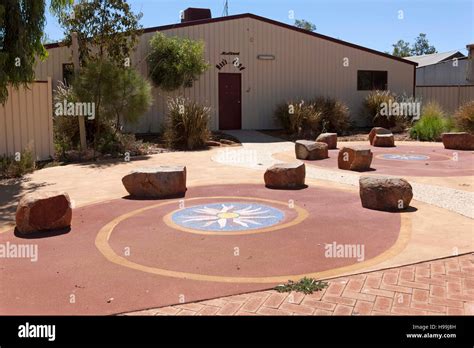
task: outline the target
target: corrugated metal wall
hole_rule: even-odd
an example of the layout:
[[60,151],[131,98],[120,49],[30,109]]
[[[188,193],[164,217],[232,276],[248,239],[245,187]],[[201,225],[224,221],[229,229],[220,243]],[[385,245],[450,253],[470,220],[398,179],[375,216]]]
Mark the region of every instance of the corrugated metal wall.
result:
[[[212,129],[218,129],[218,72],[240,72],[233,64],[228,64],[219,71],[215,66],[225,57],[230,62],[229,56],[222,56],[222,52],[239,52],[239,59],[245,68],[242,72],[242,129],[264,129],[277,128],[273,119],[273,112],[278,104],[291,98],[313,98],[320,95],[336,97],[347,103],[354,119],[361,123],[360,111],[363,99],[369,91],[357,91],[357,70],[388,70],[388,89],[400,94],[413,95],[414,66],[408,64],[344,45],[308,35],[252,18],[240,18],[165,30],[162,32],[169,36],[177,36],[203,40],[206,44],[205,57],[211,65],[208,71],[200,77],[193,87],[178,91],[174,95],[180,94],[211,106],[212,110]],[[128,130],[139,132],[158,132],[164,119],[168,94],[156,89],[153,90],[154,104],[137,126],[128,126]],[[70,62],[70,48],[49,49],[50,55],[47,61],[39,64],[37,74],[42,77],[52,76],[54,80],[61,80],[62,63]],[[143,74],[147,74],[146,56],[148,51],[148,42],[155,33],[144,33],[141,38],[136,53],[132,59],[132,64],[140,69]],[[276,56],[274,61],[265,61],[256,59],[258,54],[270,54]],[[349,58],[349,67],[343,67],[344,58]]]
[[467,85],[472,83],[468,79],[468,59],[460,59],[456,61],[452,60],[422,67],[416,70],[416,82],[417,86],[432,85]]
[[424,86],[416,87],[416,96],[422,98],[423,105],[430,101],[434,101],[438,103],[446,112],[451,113],[455,112],[458,107],[469,101],[474,100],[474,85],[469,86]]
[[46,81],[38,81],[32,84],[27,88],[20,87],[18,90],[8,86],[9,97],[4,107],[0,103],[0,155],[6,154],[12,156],[16,153],[27,149],[32,151],[37,160],[45,160],[54,156],[52,112],[52,103],[51,80]]

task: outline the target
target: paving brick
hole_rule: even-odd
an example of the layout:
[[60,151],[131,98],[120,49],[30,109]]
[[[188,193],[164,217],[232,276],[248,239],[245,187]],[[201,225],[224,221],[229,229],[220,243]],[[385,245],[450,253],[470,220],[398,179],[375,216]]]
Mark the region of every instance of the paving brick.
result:
[[423,267],[419,266],[416,266],[415,271],[415,277],[424,277],[429,278],[430,276],[430,269],[428,268]]
[[436,285],[431,285],[430,288],[430,296],[445,298],[446,298],[446,294],[447,292],[445,287]]
[[432,278],[416,277],[415,278],[415,282],[417,282],[429,284],[442,286],[446,286],[446,281],[444,280]]
[[402,286],[416,288],[420,289],[429,290],[430,287],[429,284],[416,282],[401,280],[399,280],[398,284]]
[[413,308],[399,307],[394,307],[396,306],[392,307],[391,313],[401,315],[425,315],[427,314],[426,311],[421,310]]
[[392,291],[377,289],[371,288],[363,288],[361,292],[365,294],[369,294],[379,296],[383,296],[393,298],[394,294],[394,292]]
[[447,307],[447,315],[464,315],[464,311],[463,308],[461,308]]
[[338,296],[325,295],[322,300],[328,302],[337,303],[335,304],[340,304],[348,306],[354,306],[356,302],[356,300],[347,298],[343,298]]
[[333,311],[336,306],[336,303],[324,302],[313,299],[311,299],[305,298],[302,302],[303,305],[318,309],[328,310],[329,311]]
[[398,280],[399,274],[398,272],[387,272],[386,274],[385,272],[382,278],[382,284],[387,284],[396,285]]
[[412,300],[414,301],[423,302],[427,302],[429,297],[429,291],[427,290],[414,289],[413,291]]
[[432,312],[437,312],[446,313],[446,307],[444,306],[437,305],[424,303],[420,303],[418,302],[412,301],[411,306],[413,308],[424,310]]
[[280,307],[280,309],[282,309],[292,313],[303,315],[311,315],[314,311],[314,309],[308,306],[289,303],[283,303]]
[[404,293],[397,293],[394,295],[393,302],[393,306],[402,307],[409,307],[411,302],[412,295]]
[[195,303],[185,303],[187,304],[183,304],[175,306],[175,308],[189,310],[196,312],[200,311],[204,306],[203,304]]
[[214,315],[219,311],[220,307],[208,306],[206,306],[198,312],[197,315],[207,316],[208,315]]
[[282,316],[285,315],[291,315],[291,312],[285,311],[281,309],[277,309],[268,307],[261,307],[257,312],[257,314],[264,315]]
[[351,315],[353,310],[353,307],[345,305],[339,304],[338,304],[335,309],[333,313],[333,315]]
[[265,300],[265,298],[263,298],[253,297],[243,304],[243,305],[240,309],[240,311],[251,312],[256,312],[263,304]]
[[342,293],[346,285],[345,283],[337,282],[331,282],[326,291],[326,294],[336,296],[340,296]]
[[464,309],[465,315],[474,315],[474,302],[468,302],[464,303]]
[[217,315],[231,315],[237,312],[237,311],[242,305],[242,303],[236,302],[229,302],[223,306],[216,314]]
[[331,311],[329,311],[321,309],[316,309],[314,313],[313,314],[313,315],[328,316],[332,315],[334,313]]
[[450,307],[455,307],[462,308],[465,306],[464,305],[463,301],[459,301],[446,299],[442,298],[434,297],[430,297],[429,299],[429,303],[437,305],[445,306]]
[[284,301],[285,303],[300,304],[302,300],[303,300],[305,296],[303,293],[299,292],[291,292]]
[[264,302],[263,306],[273,308],[278,308],[288,295],[287,293],[274,293]]
[[162,313],[160,314],[170,315],[174,315],[180,311],[180,309],[169,306],[167,307],[162,307],[158,309],[157,308],[157,312]]
[[393,300],[390,298],[377,296],[375,300],[373,310],[376,311],[385,312],[389,312],[392,306],[392,304]]
[[397,292],[402,292],[410,294],[413,292],[413,289],[409,287],[405,287],[397,285],[386,284],[382,283],[379,289],[386,290]]
[[184,309],[180,310],[176,315],[177,316],[193,316],[197,314],[195,311],[188,310]]
[[415,272],[407,269],[405,269],[404,268],[400,270],[400,277],[399,275],[400,280],[408,281],[412,281],[414,280]]
[[364,278],[360,279],[350,279],[345,289],[345,291],[360,292],[364,284],[365,280]]
[[356,292],[349,291],[345,290],[342,295],[342,297],[344,297],[359,300],[367,301],[371,301],[371,302],[375,301],[375,295],[368,294]]
[[355,307],[354,305],[353,315],[369,315],[371,312],[373,308],[374,304],[373,302],[370,302],[358,300],[356,303]]
[[431,266],[431,273],[434,274],[445,274],[445,270],[444,263],[432,263]]
[[364,286],[366,288],[373,288],[378,289],[380,286],[382,279],[381,275],[380,277],[371,275],[367,276]]

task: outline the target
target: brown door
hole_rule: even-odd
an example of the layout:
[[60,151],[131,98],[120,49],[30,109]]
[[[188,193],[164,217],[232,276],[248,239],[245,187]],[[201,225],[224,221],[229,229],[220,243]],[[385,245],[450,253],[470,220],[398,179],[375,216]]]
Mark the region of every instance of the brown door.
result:
[[241,129],[241,74],[235,73],[219,73],[219,129],[224,130]]

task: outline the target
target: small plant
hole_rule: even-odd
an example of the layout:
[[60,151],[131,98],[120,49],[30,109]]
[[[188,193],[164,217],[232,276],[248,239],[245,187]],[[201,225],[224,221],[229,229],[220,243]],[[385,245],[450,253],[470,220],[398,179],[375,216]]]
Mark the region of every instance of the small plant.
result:
[[312,105],[308,104],[303,100],[295,101],[297,100],[294,100],[278,105],[276,110],[274,116],[277,122],[290,134],[299,134],[311,119],[312,120],[316,119],[319,116],[313,113]]
[[470,132],[471,134],[474,133],[474,101],[469,101],[460,107],[457,111],[454,116],[454,121],[457,128],[462,131]]
[[21,177],[26,174],[34,171],[36,167],[32,152],[28,150],[25,150],[20,153],[15,154],[14,156],[10,156],[4,155],[0,157],[0,178],[14,178]]
[[210,108],[201,105],[195,102],[181,97],[168,99],[168,113],[164,128],[164,139],[168,146],[172,148],[179,149],[192,150],[204,147],[210,136],[209,124],[210,116]]
[[311,125],[312,130],[317,133],[328,132],[344,133],[350,126],[349,109],[342,101],[327,97],[319,97],[312,101],[311,104],[314,110],[313,115],[319,115],[316,119],[312,120]]
[[302,292],[305,294],[311,294],[316,291],[320,291],[328,286],[328,283],[322,281],[318,281],[312,278],[307,278],[305,277],[296,282],[289,280],[288,283],[279,285],[275,289],[276,291],[281,292],[292,292],[290,291]]
[[447,117],[444,112],[438,104],[433,102],[429,102],[422,110],[421,117],[410,130],[410,136],[411,138],[423,141],[440,141],[442,133],[450,130],[453,128],[453,124],[452,120]]
[[381,115],[380,111],[381,111],[383,103],[389,104],[391,102],[396,102],[396,96],[389,91],[376,90],[369,93],[366,97],[363,104],[365,114],[370,124],[376,126],[387,128],[391,128],[395,126],[396,122],[395,117],[385,116]]

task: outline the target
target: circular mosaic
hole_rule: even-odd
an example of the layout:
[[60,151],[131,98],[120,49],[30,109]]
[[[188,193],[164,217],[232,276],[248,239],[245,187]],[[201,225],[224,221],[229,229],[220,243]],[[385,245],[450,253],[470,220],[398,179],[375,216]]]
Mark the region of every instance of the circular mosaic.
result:
[[280,210],[270,206],[258,203],[226,202],[217,203],[198,205],[182,209],[177,211],[172,214],[171,218],[174,223],[185,228],[203,231],[224,232],[245,231],[266,228],[278,224],[284,220],[285,216],[284,212]]
[[384,154],[377,157],[388,160],[393,160],[412,161],[421,161],[428,160],[430,157],[426,155],[414,154]]

